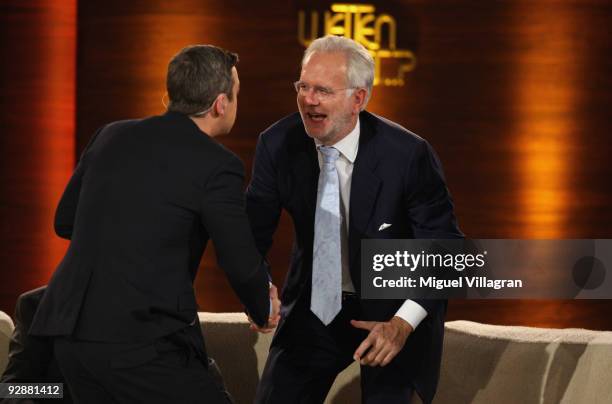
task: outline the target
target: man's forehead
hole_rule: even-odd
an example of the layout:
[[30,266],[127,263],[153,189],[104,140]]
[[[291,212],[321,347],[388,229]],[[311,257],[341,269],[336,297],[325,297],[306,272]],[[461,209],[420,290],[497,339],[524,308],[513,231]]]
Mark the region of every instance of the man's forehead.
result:
[[314,52],[305,60],[301,70],[301,78],[305,77],[312,78],[323,81],[335,81],[339,79],[344,79],[346,75],[346,57],[344,54],[337,52]]
[[346,69],[346,54],[339,52],[327,52],[315,51],[308,56],[304,61],[303,68],[308,64],[313,64],[313,63],[329,65],[336,68],[342,69]]
[[235,82],[238,86],[240,82],[237,69],[234,65],[234,67],[232,67],[232,75],[234,82],[234,84]]

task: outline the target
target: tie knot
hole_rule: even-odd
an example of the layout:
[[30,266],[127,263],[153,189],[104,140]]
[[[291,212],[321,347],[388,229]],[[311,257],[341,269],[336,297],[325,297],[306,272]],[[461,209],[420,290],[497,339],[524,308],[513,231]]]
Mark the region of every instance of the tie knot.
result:
[[335,162],[338,158],[340,153],[336,148],[327,146],[320,146],[319,149],[320,150],[322,154],[323,162],[325,164],[335,163]]

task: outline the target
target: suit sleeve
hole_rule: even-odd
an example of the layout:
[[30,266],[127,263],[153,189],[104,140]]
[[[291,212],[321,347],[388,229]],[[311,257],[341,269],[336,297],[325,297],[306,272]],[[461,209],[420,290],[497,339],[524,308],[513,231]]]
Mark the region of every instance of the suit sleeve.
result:
[[448,239],[460,238],[464,237],[459,229],[454,214],[452,199],[446,185],[442,168],[438,158],[429,144],[423,140],[418,146],[407,176],[409,179],[406,191],[409,215],[411,219],[414,237],[418,239]]
[[99,128],[94,134],[84,150],[74,171],[63,193],[55,213],[54,228],[57,235],[62,238],[71,239],[78,203],[83,176],[86,170],[87,162],[87,157],[92,145],[98,137],[103,128]]
[[266,255],[272,245],[274,232],[276,231],[278,225],[281,212],[281,205],[279,193],[277,186],[276,170],[265,141],[265,137],[261,135],[257,144],[252,174],[252,178],[246,193],[246,201],[247,211],[258,249],[262,255]]
[[[409,216],[411,220],[414,236],[418,239],[451,239],[464,237],[457,225],[452,199],[446,185],[441,164],[433,149],[427,142],[422,141],[415,150],[415,155],[409,168],[407,188],[406,192]],[[446,300],[424,299],[413,299],[429,313],[440,309],[446,305]]]
[[244,206],[243,184],[244,174],[242,163],[238,158],[232,155],[207,181],[202,209],[202,223],[208,232],[214,244],[219,265],[225,272],[231,285],[246,308],[253,321],[260,326],[266,324],[270,311],[268,277],[267,265],[258,252],[255,245]]

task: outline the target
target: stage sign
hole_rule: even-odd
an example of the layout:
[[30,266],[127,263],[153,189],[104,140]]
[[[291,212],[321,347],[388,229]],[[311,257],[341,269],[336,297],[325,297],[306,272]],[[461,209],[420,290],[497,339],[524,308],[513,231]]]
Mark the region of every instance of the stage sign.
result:
[[320,35],[319,11],[310,11],[310,20],[307,25],[306,11],[302,10],[298,11],[298,40],[305,48],[316,38],[330,34],[351,38],[360,43],[371,53],[375,62],[375,72],[374,85],[393,86],[405,86],[405,74],[415,69],[416,65],[416,57],[411,50],[397,48],[397,24],[395,18],[388,14],[375,15],[375,6],[368,4],[356,4],[334,3],[324,14],[322,35]]

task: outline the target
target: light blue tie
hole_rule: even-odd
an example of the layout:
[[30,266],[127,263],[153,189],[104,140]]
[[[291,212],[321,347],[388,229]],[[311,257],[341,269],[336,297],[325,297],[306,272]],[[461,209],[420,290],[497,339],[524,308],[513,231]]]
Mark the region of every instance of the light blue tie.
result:
[[341,310],[341,228],[339,182],[338,174],[335,163],[339,156],[339,151],[333,147],[319,146],[323,160],[318,183],[314,238],[312,278],[311,311],[327,326]]

